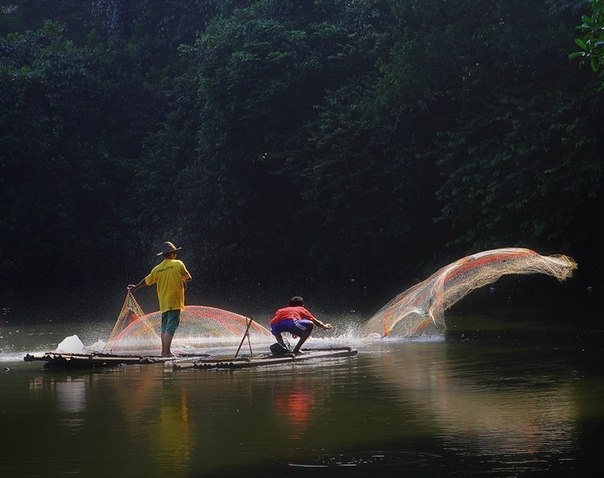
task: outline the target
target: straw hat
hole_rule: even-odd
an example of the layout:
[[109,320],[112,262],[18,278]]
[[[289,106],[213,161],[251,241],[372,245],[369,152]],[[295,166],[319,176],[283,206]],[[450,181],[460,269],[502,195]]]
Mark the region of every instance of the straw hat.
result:
[[172,242],[167,241],[163,243],[162,251],[158,253],[157,252],[157,256],[160,256],[169,254],[173,252],[183,249],[180,247],[177,248]]

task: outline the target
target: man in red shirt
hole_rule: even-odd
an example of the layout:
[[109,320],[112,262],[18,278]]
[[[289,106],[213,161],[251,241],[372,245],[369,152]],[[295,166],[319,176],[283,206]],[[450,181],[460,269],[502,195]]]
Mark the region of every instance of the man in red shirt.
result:
[[272,334],[276,337],[278,343],[285,347],[282,335],[283,331],[292,334],[290,335],[300,337],[298,342],[292,352],[297,355],[302,354],[300,349],[303,344],[310,336],[315,324],[322,328],[327,329],[332,328],[331,324],[324,323],[314,317],[304,306],[303,298],[299,296],[294,296],[290,301],[288,307],[278,309],[269,323],[271,327]]

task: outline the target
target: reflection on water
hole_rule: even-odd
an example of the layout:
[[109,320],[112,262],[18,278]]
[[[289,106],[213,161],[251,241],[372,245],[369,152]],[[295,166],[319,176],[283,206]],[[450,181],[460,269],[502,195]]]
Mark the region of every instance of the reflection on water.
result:
[[294,372],[291,382],[277,383],[273,385],[272,396],[276,415],[283,418],[283,427],[289,431],[289,436],[291,440],[298,440],[303,436],[305,431],[309,424],[311,418],[315,411],[316,402],[315,391],[311,382],[303,377],[300,377]]
[[[492,475],[496,476],[578,476],[599,458],[599,431],[604,421],[604,389],[601,342],[563,332],[553,335],[537,323],[527,332],[512,333],[504,321],[472,335],[454,330],[450,337],[421,342],[388,340],[366,341],[347,332],[345,336],[316,338],[314,344],[347,343],[359,348],[358,357],[322,364],[285,365],[274,369],[253,369],[230,372],[190,370],[171,371],[162,365],[134,365],[94,372],[54,373],[44,371],[40,363],[6,362],[11,370],[0,374],[1,476],[37,477],[74,475],[87,476],[178,477],[278,476],[331,477]],[[73,334],[72,328],[58,338]]]
[[[186,388],[181,386],[167,386],[161,367],[152,366],[122,367],[117,375],[107,382],[121,412],[126,426],[124,432],[128,434],[130,443],[136,443],[138,449],[148,451],[150,460],[154,463],[153,467],[159,472],[159,476],[186,476],[190,464],[191,454],[195,444],[195,440],[189,415],[189,401]],[[124,387],[124,381],[128,382],[130,386]]]
[[[479,454],[484,457],[494,456],[501,465],[503,455],[507,463],[526,463],[518,468],[530,468],[544,456],[558,456],[562,459],[576,447],[576,426],[580,414],[571,377],[551,375],[525,368],[514,369],[515,376],[502,375],[500,368],[490,369],[476,361],[470,368],[472,353],[465,344],[414,344],[395,347],[397,352],[372,358],[383,379],[404,399],[405,403],[426,416],[439,428],[438,434],[447,450],[455,452]],[[502,355],[500,360],[514,361],[513,350],[508,350],[508,354]],[[460,354],[464,354],[465,359],[461,360]]]
[[189,467],[192,451],[195,445],[194,436],[189,418],[189,406],[186,391],[181,389],[171,393],[163,393],[160,398],[160,405],[159,416],[156,422],[152,422],[148,435],[153,438],[150,443],[153,458],[160,469],[165,470],[166,474],[177,477],[186,475]]
[[81,427],[84,421],[82,414],[86,408],[86,384],[84,379],[78,379],[65,382],[60,382],[56,383],[56,401],[58,410],[63,416],[62,423],[69,431],[76,431]]

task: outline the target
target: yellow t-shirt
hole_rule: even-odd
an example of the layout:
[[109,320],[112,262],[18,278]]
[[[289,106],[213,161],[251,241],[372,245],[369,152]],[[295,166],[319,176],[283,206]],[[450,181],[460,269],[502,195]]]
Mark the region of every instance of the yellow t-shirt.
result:
[[145,283],[149,286],[157,282],[157,294],[159,302],[159,306],[162,313],[169,310],[184,310],[184,281],[192,278],[182,261],[175,259],[164,259],[161,263],[154,267],[150,273],[145,278]]

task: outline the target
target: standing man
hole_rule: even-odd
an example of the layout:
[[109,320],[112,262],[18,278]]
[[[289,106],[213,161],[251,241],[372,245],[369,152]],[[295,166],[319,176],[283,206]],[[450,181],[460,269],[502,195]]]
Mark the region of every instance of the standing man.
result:
[[271,327],[271,332],[276,338],[278,343],[285,347],[282,335],[285,331],[293,336],[301,337],[292,352],[296,355],[302,354],[301,347],[310,336],[315,324],[322,328],[327,329],[332,328],[331,324],[324,323],[314,317],[304,306],[303,298],[299,296],[295,296],[290,299],[289,306],[277,310],[269,323]]
[[162,249],[158,256],[163,256],[162,262],[155,266],[149,274],[137,284],[129,284],[127,288],[132,294],[141,287],[157,284],[157,293],[161,314],[161,331],[162,357],[172,357],[171,345],[174,334],[179,324],[181,311],[185,309],[184,298],[185,282],[193,279],[182,261],[176,259],[176,254],[180,247],[176,248],[172,242],[165,242]]

